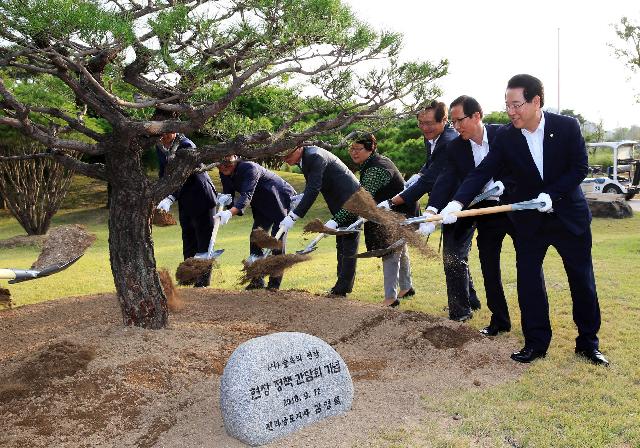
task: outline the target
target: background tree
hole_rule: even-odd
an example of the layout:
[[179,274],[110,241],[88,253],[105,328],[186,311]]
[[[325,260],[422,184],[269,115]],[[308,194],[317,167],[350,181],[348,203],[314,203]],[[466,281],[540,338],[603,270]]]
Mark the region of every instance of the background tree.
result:
[[[357,121],[368,127],[395,114],[413,113],[419,104],[439,94],[432,83],[446,73],[447,62],[398,62],[401,39],[397,33],[376,32],[360,21],[338,0],[231,0],[227,2],[155,0],[5,0],[0,5],[4,24],[0,31],[0,65],[25,76],[48,75],[61,81],[79,109],[87,108],[87,115],[101,118],[108,125],[102,130],[91,129],[75,114],[54,104],[33,105],[17,96],[9,84],[0,78],[0,124],[10,126],[50,148],[50,156],[74,171],[110,182],[109,242],[111,266],[125,324],[162,329],[168,320],[166,302],[157,276],[151,234],[151,214],[157,202],[179,187],[200,164],[215,161],[232,152],[251,158],[271,156],[306,140],[327,146],[319,137],[334,133],[333,145],[344,140],[346,130]],[[241,120],[231,107],[242,95],[270,86],[287,86],[323,99],[282,104],[281,123],[265,127],[258,119],[235,127]],[[180,150],[171,154],[164,178],[148,177],[141,156],[166,132],[192,133],[206,126],[223,130],[216,143],[201,146],[198,151]],[[42,123],[56,118],[88,140],[59,136],[52,125]],[[87,163],[71,157],[69,151],[104,157],[105,163]],[[328,117],[314,122],[312,117]]]
[[[615,54],[630,68],[632,72],[637,74],[640,69],[640,25],[626,17],[622,17],[619,23],[615,25],[615,31],[619,41],[611,46],[614,50]],[[640,94],[638,94],[635,99],[640,102]]]
[[483,120],[484,123],[497,124],[507,124],[511,122],[506,111],[494,111],[484,115]]

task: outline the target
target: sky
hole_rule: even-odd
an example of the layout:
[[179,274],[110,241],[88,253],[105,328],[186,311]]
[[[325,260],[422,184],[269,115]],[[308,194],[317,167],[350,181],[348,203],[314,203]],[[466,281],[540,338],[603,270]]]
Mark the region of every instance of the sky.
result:
[[544,0],[523,2],[498,0],[471,1],[467,0],[438,1],[422,0],[344,0],[359,18],[376,28],[399,32],[404,35],[402,58],[406,60],[449,60],[449,74],[437,84],[445,91],[441,99],[448,104],[459,95],[466,94],[478,99],[485,113],[503,109],[505,86],[510,77],[519,73],[528,73],[542,80],[545,90],[545,109],[561,109],[572,109],[588,120],[597,123],[602,120],[606,130],[640,124],[640,104],[636,101],[640,93],[640,73],[633,73],[608,45],[619,43],[613,27],[625,15],[635,23],[640,23],[640,3],[630,0],[585,1],[563,0]]

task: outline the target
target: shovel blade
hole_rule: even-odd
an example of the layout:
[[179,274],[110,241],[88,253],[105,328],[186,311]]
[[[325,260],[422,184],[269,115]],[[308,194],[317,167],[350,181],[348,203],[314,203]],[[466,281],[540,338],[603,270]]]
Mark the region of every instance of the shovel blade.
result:
[[357,255],[356,258],[363,258],[382,257],[392,253],[402,247],[403,244],[405,244],[405,239],[400,239],[386,248],[374,250],[362,253]]
[[304,249],[296,251],[296,254],[300,255],[304,255],[312,252],[316,250],[317,248],[316,244],[315,246],[307,247]]
[[221,256],[224,251],[224,249],[218,249],[213,251],[210,256],[208,252],[199,253],[195,254],[193,258],[198,259],[202,259],[206,260],[209,259],[214,260]]

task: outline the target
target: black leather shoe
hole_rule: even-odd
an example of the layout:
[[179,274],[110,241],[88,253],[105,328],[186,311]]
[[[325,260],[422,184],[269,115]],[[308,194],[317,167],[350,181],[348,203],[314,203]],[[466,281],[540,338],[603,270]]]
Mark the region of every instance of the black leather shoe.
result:
[[470,306],[471,310],[476,311],[481,309],[481,305],[480,301],[476,299],[475,301],[470,301]]
[[403,295],[398,297],[401,299],[407,299],[415,295],[416,293],[413,287],[412,287]]
[[394,308],[397,308],[400,304],[400,302],[397,298],[394,302],[387,306]]
[[511,354],[511,359],[518,362],[523,363],[529,363],[539,358],[544,358],[546,355],[546,351],[538,350],[533,349],[526,346],[519,351]]
[[327,297],[334,298],[341,298],[346,297],[347,293],[346,292],[338,291],[337,291],[332,288],[327,293]]
[[509,332],[511,328],[503,328],[495,326],[490,325],[480,330],[480,333],[484,335],[485,336],[495,336],[502,332]]
[[473,313],[471,310],[469,313],[459,316],[450,316],[450,318],[449,319],[454,321],[461,322],[465,322],[473,318]]
[[582,350],[576,348],[575,353],[579,356],[586,358],[594,364],[598,365],[609,366],[609,362],[604,356],[598,349],[594,349]]

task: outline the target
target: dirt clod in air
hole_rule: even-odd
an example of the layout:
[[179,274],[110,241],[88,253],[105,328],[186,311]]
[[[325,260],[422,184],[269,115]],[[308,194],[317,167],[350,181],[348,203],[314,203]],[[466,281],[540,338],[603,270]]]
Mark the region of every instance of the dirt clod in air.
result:
[[192,257],[188,258],[179,265],[176,271],[176,279],[179,285],[193,285],[198,279],[200,277],[210,272],[216,263],[213,259],[198,259]]
[[284,270],[291,267],[295,264],[309,260],[310,256],[306,255],[292,254],[281,254],[279,255],[271,255],[257,260],[251,263],[244,261],[243,273],[240,279],[240,284],[248,284],[252,279],[261,278],[268,276],[278,277],[283,275]]
[[0,309],[6,308],[11,309],[12,307],[11,293],[8,289],[2,288],[0,286]]
[[84,253],[86,249],[92,245],[96,238],[94,234],[87,232],[84,226],[76,224],[70,224],[57,227],[49,231],[41,253],[31,269],[42,269],[46,267],[66,263],[76,258]]
[[282,240],[278,240],[274,237],[270,235],[262,228],[258,227],[251,232],[250,239],[251,242],[259,247],[264,249],[279,250],[282,248]]
[[160,209],[155,209],[152,220],[152,224],[156,226],[163,227],[167,226],[178,225],[176,220],[171,213]]
[[368,220],[380,224],[391,243],[404,239],[411,246],[418,250],[421,255],[428,258],[438,258],[438,254],[426,244],[426,242],[415,232],[416,228],[413,226],[402,226],[401,223],[407,218],[399,213],[378,208],[376,203],[372,196],[365,190],[360,188],[344,203],[343,208]]
[[325,226],[323,222],[316,218],[312,220],[305,225],[303,229],[303,233],[324,233],[330,235],[338,235],[339,233],[338,229],[333,229]]
[[161,268],[158,272],[161,284],[165,295],[167,299],[167,305],[170,311],[175,312],[182,310],[184,305],[178,290],[174,284],[170,274],[166,268]]

